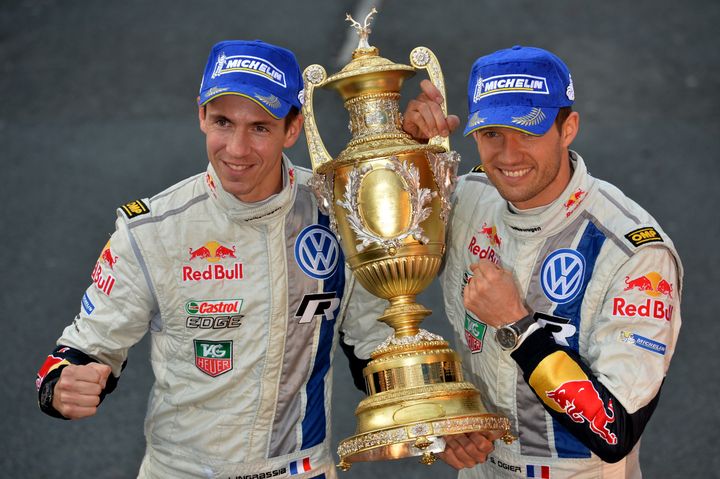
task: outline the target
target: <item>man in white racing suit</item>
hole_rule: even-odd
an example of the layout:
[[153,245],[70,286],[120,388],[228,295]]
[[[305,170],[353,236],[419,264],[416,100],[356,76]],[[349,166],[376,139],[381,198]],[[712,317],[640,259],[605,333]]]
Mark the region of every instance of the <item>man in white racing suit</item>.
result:
[[[294,166],[281,151],[295,143],[302,127],[301,104],[302,75],[292,52],[260,41],[229,41],[216,44],[210,53],[198,99],[200,128],[205,134],[210,163],[205,172],[180,182],[152,198],[133,201],[119,208],[116,230],[99,256],[77,317],[57,341],[57,347],[39,371],[37,382],[41,410],[53,416],[74,419],[94,415],[101,399],[115,388],[130,347],[151,332],[151,361],[155,378],[145,424],[147,447],[139,478],[205,478],[336,477],[330,447],[330,407],[333,353],[339,340],[351,357],[368,358],[373,347],[388,336],[391,329],[374,320],[381,312],[367,308],[367,293],[347,274],[341,249],[307,184],[311,172]],[[353,301],[345,301],[354,289]]]
[[[516,441],[509,445],[496,441],[494,446],[479,433],[450,438],[442,459],[460,470],[459,478],[523,477],[640,478],[639,439],[656,405],[680,330],[682,264],[669,237],[646,211],[613,186],[589,175],[582,157],[568,148],[578,132],[580,116],[572,110],[574,88],[569,71],[560,58],[542,49],[517,46],[479,58],[473,66],[468,89],[470,115],[464,134],[473,134],[483,163],[461,179],[455,193],[453,214],[448,235],[448,250],[441,278],[446,311],[453,327],[467,377],[478,386],[488,410],[509,417]],[[428,83],[423,84],[424,93],[407,107],[405,129],[418,138],[452,130],[458,123],[457,116],[445,118],[440,109],[441,94]]]

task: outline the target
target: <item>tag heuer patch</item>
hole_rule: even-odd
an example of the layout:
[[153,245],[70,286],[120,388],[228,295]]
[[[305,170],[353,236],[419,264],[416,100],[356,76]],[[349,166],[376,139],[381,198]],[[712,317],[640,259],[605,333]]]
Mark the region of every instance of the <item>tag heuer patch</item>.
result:
[[149,209],[143,201],[138,199],[134,201],[127,203],[121,206],[121,208],[127,217],[131,219],[134,217],[149,213]]
[[642,245],[646,243],[655,242],[662,242],[663,240],[660,234],[652,227],[645,227],[643,228],[637,229],[626,234],[625,237],[632,244],[637,247]]
[[465,336],[467,344],[472,353],[482,352],[483,347],[483,341],[487,327],[487,325],[481,322],[476,320],[466,313],[465,320]]
[[232,356],[233,348],[232,340],[226,341],[216,341],[194,340],[195,352],[195,363],[197,368],[212,377],[216,377],[231,370],[233,366]]

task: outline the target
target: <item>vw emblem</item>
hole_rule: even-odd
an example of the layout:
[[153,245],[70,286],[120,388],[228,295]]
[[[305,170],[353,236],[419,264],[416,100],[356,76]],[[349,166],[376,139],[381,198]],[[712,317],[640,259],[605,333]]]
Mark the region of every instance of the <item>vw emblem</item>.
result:
[[328,228],[317,224],[306,227],[298,236],[295,243],[295,255],[296,261],[302,270],[310,277],[323,280],[329,278],[335,271],[338,264],[340,253],[340,249],[337,240],[333,234]]
[[585,259],[580,253],[575,250],[569,249],[559,249],[550,254],[543,263],[541,270],[541,285],[546,296],[552,301],[559,304],[567,303],[574,299],[580,291],[583,283],[585,268]]

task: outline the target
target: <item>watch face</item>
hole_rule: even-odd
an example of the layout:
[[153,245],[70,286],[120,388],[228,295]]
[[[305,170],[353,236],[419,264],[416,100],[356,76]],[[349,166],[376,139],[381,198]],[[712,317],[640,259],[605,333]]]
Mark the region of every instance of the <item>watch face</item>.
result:
[[496,331],[496,339],[500,346],[505,349],[510,349],[514,348],[517,342],[517,335],[511,328],[507,327],[503,327]]

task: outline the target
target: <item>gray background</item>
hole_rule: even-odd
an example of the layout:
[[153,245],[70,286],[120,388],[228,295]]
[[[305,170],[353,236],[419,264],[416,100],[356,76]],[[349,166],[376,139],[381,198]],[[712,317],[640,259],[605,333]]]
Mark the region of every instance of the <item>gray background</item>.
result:
[[[4,446],[0,455],[1,477],[134,478],[144,449],[142,421],[151,380],[146,340],[134,348],[118,390],[105,401],[98,416],[78,422],[64,422],[45,417],[36,408],[35,373],[61,331],[77,311],[94,262],[113,228],[116,206],[155,193],[205,167],[204,141],[197,125],[195,96],[210,45],[225,38],[260,38],[294,49],[302,66],[318,62],[334,73],[348,31],[343,14],[362,8],[358,2],[239,1],[116,1],[4,0],[0,6],[0,159],[1,163],[0,294],[3,315],[0,354],[3,408],[0,423]],[[646,478],[718,477],[719,360],[717,355],[720,257],[716,244],[719,232],[717,205],[720,71],[718,59],[720,4],[715,1],[484,1],[384,1],[371,40],[386,58],[405,63],[413,46],[428,45],[438,56],[445,72],[451,111],[466,116],[465,87],[470,65],[477,56],[518,43],[546,47],[563,57],[572,71],[582,126],[574,146],[585,158],[593,175],[613,182],[653,213],[674,240],[686,266],[682,331],[660,404],[644,435],[641,457]],[[335,93],[317,92],[316,101],[320,126],[330,153],[338,153],[348,139],[345,114]],[[412,459],[401,462],[357,465],[343,477],[455,477],[453,470],[441,463],[426,469]],[[349,383],[342,356],[336,367],[335,441],[354,433],[353,409],[361,395]],[[423,326],[447,336],[436,286],[427,292],[423,301],[437,311]],[[452,144],[463,156],[463,172],[478,162],[473,142],[455,133]],[[303,138],[290,153],[297,164],[309,165]],[[403,93],[407,99],[418,90],[416,78]]]

